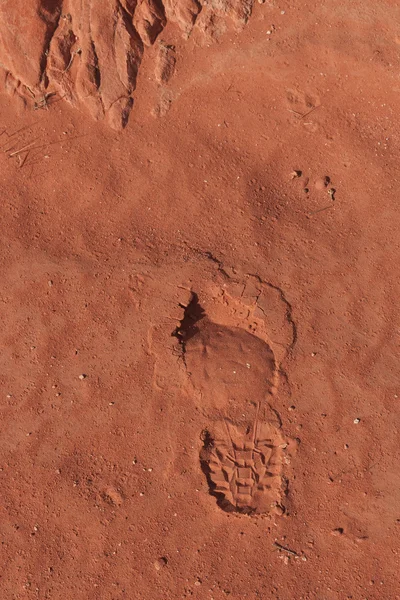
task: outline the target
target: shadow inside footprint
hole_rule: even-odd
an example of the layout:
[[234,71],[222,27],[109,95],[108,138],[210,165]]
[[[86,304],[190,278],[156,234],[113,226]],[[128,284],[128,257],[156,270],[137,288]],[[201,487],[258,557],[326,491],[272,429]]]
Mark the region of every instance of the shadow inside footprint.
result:
[[181,305],[184,310],[184,314],[179,326],[174,331],[172,335],[178,338],[182,345],[185,351],[185,344],[194,336],[199,332],[198,322],[205,317],[205,312],[201,305],[200,305],[198,296],[196,293],[192,293],[189,304],[185,306]]

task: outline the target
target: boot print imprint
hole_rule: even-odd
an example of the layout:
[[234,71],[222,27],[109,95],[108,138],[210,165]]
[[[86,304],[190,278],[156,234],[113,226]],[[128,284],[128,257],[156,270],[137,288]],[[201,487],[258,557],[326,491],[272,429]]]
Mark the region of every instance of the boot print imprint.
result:
[[224,511],[248,514],[260,514],[271,513],[282,514],[284,510],[280,503],[282,484],[281,475],[284,443],[281,433],[273,424],[259,421],[259,413],[260,405],[258,405],[255,419],[252,427],[242,433],[225,419],[219,423],[221,432],[213,435],[207,430],[204,435],[204,446],[200,455],[202,468],[206,475],[210,489],[210,493],[216,496],[218,504]]
[[[244,298],[239,299],[223,294],[223,304],[216,306],[214,296],[210,312],[220,320],[225,317],[226,324],[215,323],[200,303],[197,294],[193,293],[191,300],[185,308],[184,316],[174,334],[181,342],[183,359],[197,405],[209,423],[203,435],[204,445],[200,453],[200,462],[207,479],[211,495],[216,496],[218,504],[224,511],[251,514],[284,513],[281,501],[285,491],[282,473],[283,453],[286,444],[282,434],[279,414],[269,405],[277,391],[280,368],[273,349],[277,345],[268,340],[267,324],[254,317],[255,308],[250,310],[244,302]],[[259,330],[263,339],[256,334]],[[278,353],[284,353],[281,346]]]

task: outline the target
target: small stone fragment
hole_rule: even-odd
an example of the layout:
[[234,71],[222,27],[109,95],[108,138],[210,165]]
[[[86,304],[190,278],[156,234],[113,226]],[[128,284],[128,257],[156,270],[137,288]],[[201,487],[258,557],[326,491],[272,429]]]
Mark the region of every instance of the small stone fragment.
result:
[[167,44],[163,42],[160,42],[155,71],[155,78],[158,83],[166,84],[171,78],[174,73],[176,64],[175,47]]
[[168,560],[167,557],[163,556],[154,562],[154,566],[157,571],[159,571],[168,564]]
[[121,506],[123,502],[123,498],[121,494],[114,488],[109,486],[103,491],[102,496],[105,501],[110,504],[116,506]]

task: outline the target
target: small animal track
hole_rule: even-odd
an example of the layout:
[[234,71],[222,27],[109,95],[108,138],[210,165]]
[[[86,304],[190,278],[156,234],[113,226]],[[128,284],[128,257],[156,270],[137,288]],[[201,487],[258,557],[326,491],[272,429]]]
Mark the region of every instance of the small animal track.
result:
[[290,107],[289,110],[296,116],[302,118],[307,115],[320,106],[320,99],[316,96],[306,93],[301,92],[296,90],[288,90],[286,96],[288,103]]
[[[303,177],[303,171],[296,169],[291,172],[290,177],[293,180],[299,180],[302,186],[304,192],[308,197],[312,192],[316,192],[316,195],[321,196],[321,194],[325,194],[329,197],[331,202],[335,200],[336,189],[332,185],[331,176],[326,175],[315,178],[312,186],[311,184],[310,177],[306,176]],[[319,206],[310,211],[310,216],[333,207],[332,202],[321,207]]]

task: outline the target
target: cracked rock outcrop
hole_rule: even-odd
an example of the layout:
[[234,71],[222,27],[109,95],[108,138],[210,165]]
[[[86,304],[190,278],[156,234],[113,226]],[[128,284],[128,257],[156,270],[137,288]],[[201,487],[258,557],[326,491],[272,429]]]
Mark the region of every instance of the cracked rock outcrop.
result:
[[58,92],[61,97],[77,106],[84,106],[95,119],[106,119],[113,128],[120,129],[126,125],[132,106],[138,73],[145,49],[153,44],[169,22],[176,24],[184,34],[188,35],[199,22],[202,33],[212,26],[216,16],[220,18],[231,17],[238,25],[245,24],[251,13],[254,0],[214,0],[210,2],[195,0],[95,0],[31,0],[27,3],[20,0],[3,0],[0,4],[0,60],[1,84],[11,93],[16,93],[26,101],[37,102],[47,94]]

